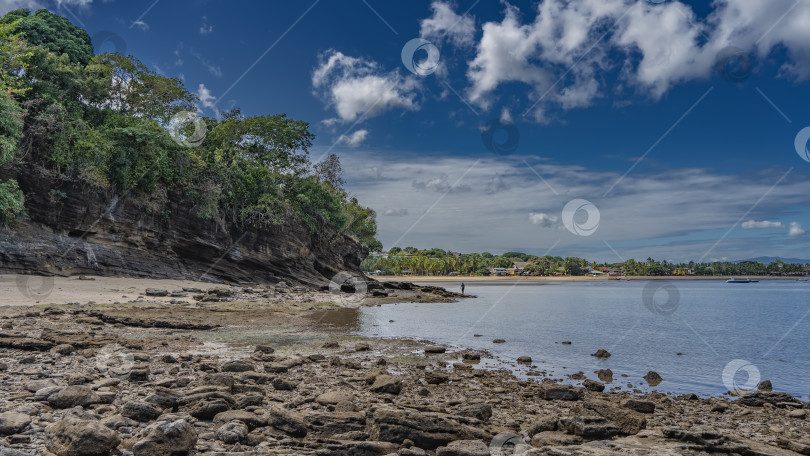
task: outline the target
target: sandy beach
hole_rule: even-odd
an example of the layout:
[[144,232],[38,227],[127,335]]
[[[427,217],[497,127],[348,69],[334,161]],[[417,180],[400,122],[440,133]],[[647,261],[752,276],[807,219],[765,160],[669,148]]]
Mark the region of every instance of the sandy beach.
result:
[[[171,290],[181,290],[185,288],[209,288],[216,284],[186,280],[168,280],[116,277],[80,276],[66,277],[4,274],[0,276],[0,305],[9,306],[21,306],[47,304],[89,303],[110,304],[118,302],[125,302],[143,297],[146,289],[150,288]],[[188,297],[166,297],[164,301],[168,302],[173,299],[188,301]]]

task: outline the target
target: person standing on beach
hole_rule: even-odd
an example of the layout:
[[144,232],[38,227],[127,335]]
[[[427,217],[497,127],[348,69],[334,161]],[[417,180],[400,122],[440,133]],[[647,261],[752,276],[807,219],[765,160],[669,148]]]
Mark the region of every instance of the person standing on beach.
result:
[[464,294],[465,286],[465,285],[462,281],[461,286],[461,293],[462,295]]

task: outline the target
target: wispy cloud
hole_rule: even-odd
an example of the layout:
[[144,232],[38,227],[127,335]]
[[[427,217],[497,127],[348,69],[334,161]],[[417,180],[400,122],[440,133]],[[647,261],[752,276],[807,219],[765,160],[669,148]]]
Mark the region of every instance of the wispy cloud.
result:
[[447,193],[455,193],[468,192],[472,190],[469,185],[460,183],[455,185],[451,184],[446,175],[434,178],[426,181],[422,181],[416,180],[412,182],[412,188],[422,190],[428,190],[433,192],[446,194]]
[[191,55],[195,57],[208,71],[212,75],[216,77],[222,77],[223,73],[220,67],[204,58],[200,53],[196,52],[191,52]]
[[92,6],[93,0],[0,0],[0,15],[4,14],[12,10],[23,8],[34,10],[42,8],[48,8],[52,7],[56,8],[63,7],[74,7],[83,8]]
[[757,221],[751,220],[742,223],[741,226],[744,229],[782,229],[786,227],[780,222],[764,221]]
[[557,226],[559,218],[557,216],[544,213],[530,213],[529,220],[534,224],[543,227],[547,228]]
[[148,31],[149,29],[149,24],[142,20],[138,20],[131,23],[132,26],[136,27],[143,31]]
[[[607,240],[622,256],[644,258],[651,255],[674,260],[699,258],[760,199],[783,174],[784,170],[763,170],[756,176],[740,176],[713,172],[702,168],[677,168],[658,173],[629,174],[621,192],[602,199],[605,190],[620,176],[618,172],[544,162],[531,164],[558,193],[555,193],[518,159],[485,158],[457,183],[476,159],[397,152],[385,154],[354,150],[340,153],[347,175],[347,188],[363,202],[382,214],[390,208],[408,207],[408,214],[395,218],[382,217],[378,221],[380,240],[388,247],[429,208],[434,207],[403,240],[404,244],[425,247],[438,245],[457,251],[508,251],[516,248],[539,254],[558,241],[557,251],[613,260],[616,256],[603,243]],[[789,237],[785,225],[781,236],[765,236],[753,230],[753,226],[778,226],[763,215],[789,216],[810,207],[810,196],[806,191],[806,181],[810,174],[796,171],[769,192],[752,213],[754,217],[739,234],[724,239],[713,251],[713,256],[735,258],[778,254],[785,256],[795,251],[798,238]],[[600,211],[601,221],[595,233],[587,238],[576,236],[566,230],[548,229],[559,225],[562,210],[566,203],[576,197],[591,201]],[[510,184],[511,190],[492,193],[488,187],[496,176]],[[733,192],[716,190],[734,188]]]
[[360,129],[348,135],[345,134],[338,137],[335,144],[343,144],[347,145],[351,147],[357,147],[364,142],[368,135],[368,130]]
[[215,28],[207,23],[207,17],[203,16],[202,19],[202,25],[200,26],[199,33],[204,36],[212,33],[214,29]]
[[786,227],[783,223],[776,221],[757,221],[752,220],[741,223],[741,227],[746,230],[757,229],[777,229],[782,230],[787,229],[789,236],[795,237],[804,235],[805,231],[800,223],[795,221],[791,222]]

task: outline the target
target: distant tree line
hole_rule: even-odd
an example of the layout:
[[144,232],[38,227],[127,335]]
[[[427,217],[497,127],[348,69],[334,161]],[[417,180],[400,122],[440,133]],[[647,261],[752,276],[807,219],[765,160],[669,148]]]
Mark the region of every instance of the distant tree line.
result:
[[606,274],[634,276],[661,276],[684,275],[704,276],[757,275],[802,275],[810,265],[792,264],[776,261],[766,264],[758,262],[746,261],[738,263],[724,262],[697,263],[693,261],[686,263],[672,263],[665,260],[659,261],[648,257],[646,261],[629,260],[615,263],[605,263],[591,262],[580,257],[536,256],[518,252],[508,252],[501,255],[494,255],[487,252],[462,254],[436,249],[419,250],[413,247],[398,248],[394,247],[386,254],[370,256],[363,261],[361,268],[367,272],[379,271],[383,274],[446,275],[490,275],[494,268],[512,268],[515,262],[528,263],[522,269],[523,275],[540,276],[551,276],[558,275],[581,276],[595,271]]

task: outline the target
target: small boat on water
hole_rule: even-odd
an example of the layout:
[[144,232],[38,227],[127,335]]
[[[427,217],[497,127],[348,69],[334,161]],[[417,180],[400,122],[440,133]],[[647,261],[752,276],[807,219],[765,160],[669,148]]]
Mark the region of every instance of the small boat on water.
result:
[[758,280],[753,280],[746,278],[745,279],[739,278],[741,279],[730,278],[730,279],[725,282],[728,283],[756,283],[760,281]]

